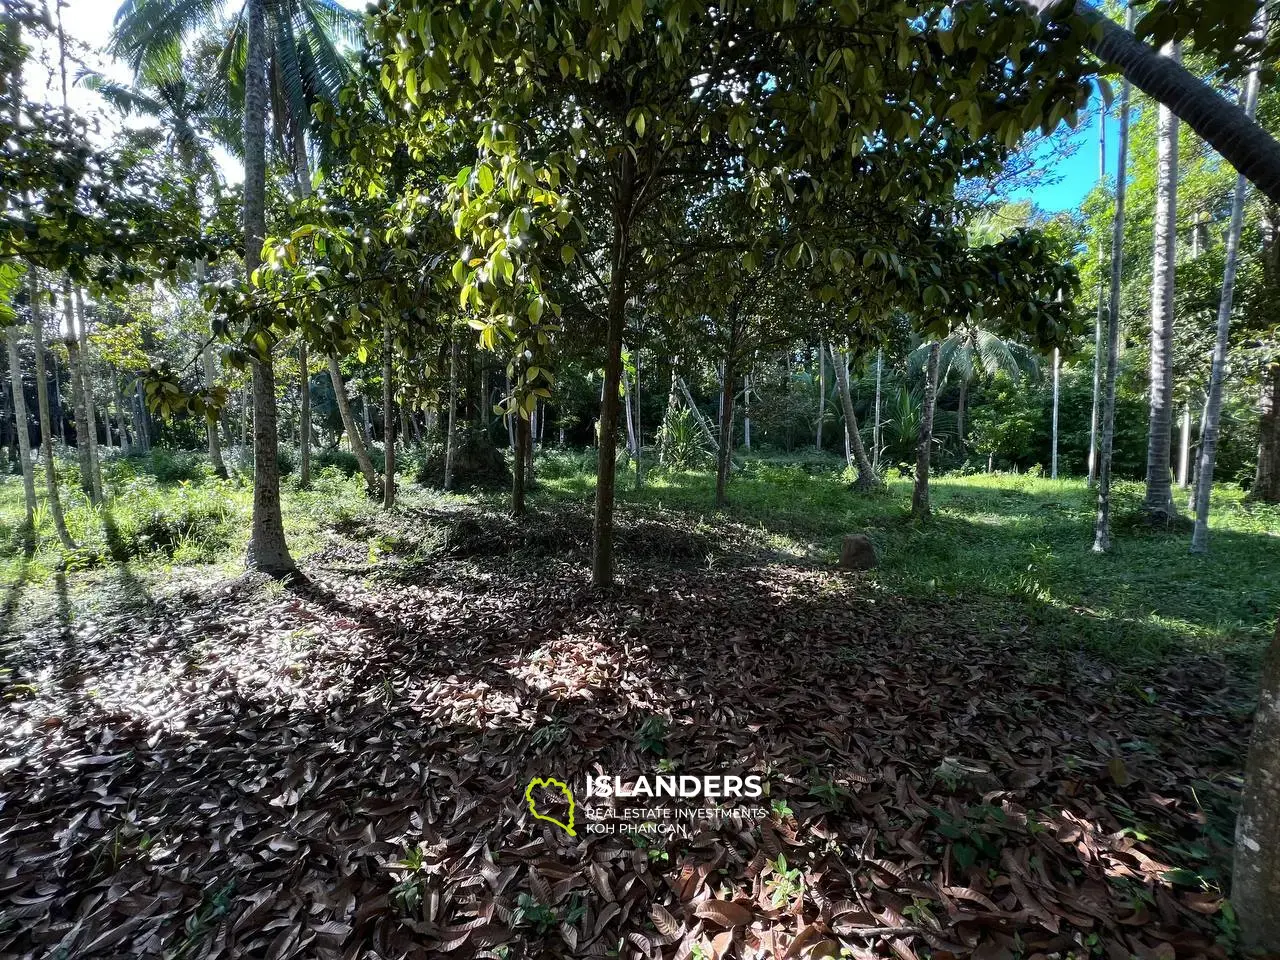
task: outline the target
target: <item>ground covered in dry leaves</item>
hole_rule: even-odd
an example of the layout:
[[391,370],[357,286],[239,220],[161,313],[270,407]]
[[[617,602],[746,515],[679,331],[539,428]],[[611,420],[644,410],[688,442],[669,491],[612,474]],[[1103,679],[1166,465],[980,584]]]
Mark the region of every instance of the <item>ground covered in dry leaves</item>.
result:
[[[866,579],[770,557],[742,539],[701,535],[679,516],[620,517],[621,587],[602,599],[584,587],[589,517],[576,507],[516,523],[469,508],[402,515],[403,541],[384,537],[376,557],[358,520],[306,565],[307,583],[286,587],[251,579],[168,598],[146,611],[61,623],[9,640],[0,755],[0,955],[47,957],[824,957],[1104,957],[1110,960],[1227,956],[1233,925],[1219,898],[1250,706],[1248,680],[1209,660],[1160,665],[1145,676],[1035,643],[1033,623],[991,623],[983,609],[958,601],[897,599]],[[686,837],[575,834],[531,818],[523,794],[530,777],[556,776],[579,788],[587,775],[759,772],[768,782],[768,819],[703,824]],[[429,531],[432,550],[411,549]]]

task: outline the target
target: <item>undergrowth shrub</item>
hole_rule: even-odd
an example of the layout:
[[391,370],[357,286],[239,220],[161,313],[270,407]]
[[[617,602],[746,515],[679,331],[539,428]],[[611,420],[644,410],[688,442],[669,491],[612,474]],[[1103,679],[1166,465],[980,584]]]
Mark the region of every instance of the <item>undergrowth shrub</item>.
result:
[[200,452],[180,450],[157,446],[148,453],[122,458],[117,463],[132,461],[136,473],[146,472],[153,476],[158,483],[167,484],[201,480],[211,475],[211,469],[204,454]]
[[342,449],[326,449],[314,453],[312,459],[313,471],[317,472],[331,468],[347,478],[359,474],[359,464],[355,454],[350,451]]

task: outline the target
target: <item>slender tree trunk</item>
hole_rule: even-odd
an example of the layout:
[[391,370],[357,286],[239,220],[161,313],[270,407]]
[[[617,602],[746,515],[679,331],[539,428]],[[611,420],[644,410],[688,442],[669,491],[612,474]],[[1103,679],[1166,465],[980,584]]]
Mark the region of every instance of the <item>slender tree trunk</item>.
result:
[[30,441],[29,422],[24,391],[22,369],[18,346],[18,328],[9,326],[5,331],[11,380],[15,427],[15,441],[23,481],[26,530],[33,533],[36,502],[35,480]]
[[621,382],[623,393],[623,402],[627,441],[626,448],[629,456],[634,457],[637,449],[635,427],[632,406],[632,393],[628,374],[624,367],[621,377]]
[[[1097,307],[1095,319],[1095,348],[1093,368],[1092,399],[1087,475],[1087,486],[1091,489],[1095,486],[1097,479],[1101,376],[1102,372],[1102,356],[1104,352],[1104,321],[1106,308],[1105,285],[1105,245],[1100,233],[1097,246],[1098,275],[1097,292]],[[1105,105],[1100,108],[1099,125],[1099,184],[1105,184],[1106,168],[1106,145],[1105,126],[1109,110]]]
[[144,398],[141,377],[135,377],[133,391],[133,403],[135,415],[136,432],[142,452],[149,453],[152,447],[152,438],[150,418]]
[[94,503],[101,503],[103,499],[103,489],[100,458],[97,439],[97,410],[90,363],[91,359],[88,336],[88,317],[85,309],[82,291],[77,285],[74,289],[75,311],[78,319],[79,361],[87,427],[88,458],[90,463]]
[[125,413],[125,409],[118,371],[112,370],[112,383],[116,413],[120,434],[120,447],[122,454],[128,455],[131,450],[132,443]]
[[351,409],[344,380],[336,358],[331,355],[327,357],[328,367],[337,405],[353,454],[356,458],[362,475],[365,479],[368,495],[372,498],[378,496],[380,488],[378,478],[366,446]]
[[[1093,552],[1105,552],[1110,547],[1111,472],[1114,435],[1119,339],[1119,302],[1123,264],[1124,210],[1127,187],[1127,158],[1129,135],[1129,109],[1131,90],[1128,79],[1123,82],[1120,103],[1120,120],[1116,194],[1111,251],[1111,269],[1108,305],[1106,363],[1097,479],[1098,505]],[[1129,7],[1126,14],[1126,26],[1132,29],[1133,9]]]
[[[300,371],[300,419],[299,423],[300,487],[305,490],[311,486],[311,456],[312,434],[308,345],[304,336],[300,336],[298,347]],[[294,170],[299,196],[304,200],[311,196],[311,182],[305,132],[300,118],[295,118],[294,129]]]
[[1259,434],[1258,453],[1255,476],[1248,498],[1252,501],[1268,503],[1280,503],[1280,358],[1267,364],[1262,371],[1259,407]]
[[525,450],[530,441],[530,421],[524,416],[522,410],[510,414],[514,424],[514,452],[512,468],[512,487],[511,512],[513,517],[523,517],[526,513],[526,495]]
[[1185,404],[1179,432],[1179,461],[1177,477],[1177,486],[1183,489],[1187,488],[1189,480],[1189,473],[1192,423],[1189,399]]
[[883,482],[868,457],[862,440],[852,400],[848,373],[847,358],[843,351],[838,351],[833,342],[831,346],[832,363],[837,383],[837,391],[844,414],[847,457],[850,466],[855,467],[857,471],[857,478],[854,485],[857,491],[866,491],[882,486]]
[[32,316],[32,328],[35,351],[38,411],[41,440],[41,453],[44,463],[47,497],[56,532],[63,547],[68,550],[76,550],[76,545],[70,536],[65,522],[57,479],[53,448],[46,366],[44,354],[43,319],[40,312],[39,295],[34,269],[29,269],[29,292]]
[[94,494],[92,465],[90,459],[88,437],[90,430],[86,415],[83,372],[70,283],[69,279],[64,279],[62,286],[63,312],[67,331],[64,343],[68,351],[76,440],[76,456],[80,471],[80,487],[93,503],[98,501]]
[[872,463],[874,472],[879,476],[882,441],[882,419],[881,415],[883,360],[883,348],[878,348],[877,353],[875,394],[874,399],[874,413]]
[[383,510],[390,510],[394,507],[396,494],[395,421],[394,413],[393,348],[394,344],[390,319],[384,319],[383,328],[383,394],[382,398],[384,458],[383,499]]
[[940,341],[934,340],[930,346],[926,371],[926,384],[917,451],[917,467],[912,499],[912,512],[915,517],[921,519],[927,518],[931,512],[929,496],[930,461],[933,438],[934,411],[937,397],[940,350]]
[[1053,394],[1052,398],[1051,453],[1051,479],[1057,479],[1058,475],[1059,418],[1060,398],[1060,351],[1055,346],[1052,357],[1053,367],[1052,388]]
[[[733,439],[734,398],[734,374],[733,353],[737,343],[731,342],[729,353],[721,365],[722,374],[720,383],[719,426],[719,441],[717,449],[717,472],[715,494],[715,504],[718,508],[727,506],[727,485],[731,468]],[[736,304],[732,309],[735,315],[730,322],[736,325]]]
[[[1195,488],[1193,498],[1195,518],[1190,551],[1200,554],[1208,552],[1208,521],[1219,434],[1230,326],[1247,188],[1246,178],[1238,175],[1233,194],[1231,214],[1227,237],[1223,283],[1221,291],[1209,387],[1201,428],[1201,441],[1198,453]],[[1255,116],[1259,92],[1259,77],[1256,65],[1249,75],[1246,85],[1244,101],[1246,116]],[[1271,837],[1280,842],[1280,819]],[[1280,935],[1275,943],[1280,944]]]
[[613,580],[613,520],[616,471],[616,448],[619,413],[619,386],[622,370],[622,344],[625,326],[625,309],[630,261],[630,224],[636,175],[633,156],[625,149],[620,156],[614,208],[614,230],[612,243],[610,285],[606,316],[607,326],[604,388],[599,425],[599,450],[593,542],[592,584],[597,590],[609,587]]
[[744,446],[745,450],[750,451],[751,447],[751,423],[750,410],[751,388],[751,378],[750,374],[744,374],[743,382],[744,390]]
[[[453,490],[456,448],[456,423],[458,399],[458,344],[456,334],[451,337],[450,353],[448,407],[445,446],[444,487],[446,491]],[[482,405],[487,404],[487,397],[482,400]]]
[[[1127,80],[1165,106],[1195,130],[1197,134],[1240,173],[1244,175],[1274,202],[1280,203],[1280,142],[1247,116],[1241,108],[1220,95],[1176,62],[1165,57],[1134,36],[1130,20],[1123,29],[1087,0],[1075,0],[1073,12],[1084,22],[1080,40],[1102,60],[1117,66]],[[1056,5],[1059,0],[1024,0],[1042,15]]]
[[533,490],[536,486],[535,465],[536,429],[538,422],[538,414],[537,401],[535,400],[534,408],[529,415],[526,429],[527,433],[523,448],[523,466],[525,473],[525,484],[526,490]]
[[[222,453],[218,430],[218,422],[216,417],[206,417],[206,430],[208,454],[216,476],[225,480],[229,475]],[[217,372],[212,347],[206,346],[202,352],[203,371],[206,390],[212,390],[216,384]]]
[[[264,355],[252,359],[252,385],[254,416],[254,471],[252,524],[246,559],[247,566],[274,575],[284,574],[296,569],[286,542],[281,511],[275,378],[269,346]],[[265,0],[246,0],[246,61],[244,91],[243,140],[245,151],[244,211],[245,259],[246,273],[250,278],[259,266],[265,231],[266,158],[265,153],[265,79],[266,45]]]
[[818,353],[819,379],[818,415],[816,428],[815,449],[820,452],[823,450],[823,430],[825,414],[826,380],[825,341],[820,339]]
[[709,446],[713,448],[719,448],[715,435],[707,421],[697,406],[687,386],[682,377],[677,377],[678,383],[695,421]]
[[636,374],[634,396],[635,420],[635,490],[639,490],[643,487],[644,471],[642,460],[643,456],[643,426],[641,420],[641,380],[642,376],[641,351],[638,346],[635,357]]
[[1236,826],[1231,893],[1231,902],[1237,915],[1244,946],[1263,955],[1280,955],[1280,830],[1280,625],[1278,621],[1276,634],[1264,659],[1259,699],[1245,771],[1245,784]]
[[[1159,120],[1150,343],[1150,405],[1146,491],[1142,510],[1154,521],[1166,524],[1176,516],[1171,479],[1172,414],[1172,357],[1178,164],[1178,120],[1171,110],[1161,106]],[[1179,55],[1176,47],[1170,46],[1168,56],[1176,61]]]
[[300,403],[300,435],[299,439],[300,459],[300,475],[299,482],[302,489],[309,489],[312,479],[312,450],[312,436],[309,355],[308,345],[304,337],[299,337],[298,354],[300,368],[299,379]]
[[[54,409],[53,414],[57,423],[62,445],[64,449],[68,446],[65,412],[60,382],[61,378],[56,351],[51,353],[53,364],[53,401]],[[74,384],[75,377],[72,372],[72,380]],[[69,349],[69,359],[71,359],[71,354]]]
[[[959,380],[957,415],[957,435],[960,451],[962,455],[966,452],[965,431],[966,419],[968,380],[962,376]],[[1055,437],[1053,445],[1056,459],[1056,379],[1055,382]]]

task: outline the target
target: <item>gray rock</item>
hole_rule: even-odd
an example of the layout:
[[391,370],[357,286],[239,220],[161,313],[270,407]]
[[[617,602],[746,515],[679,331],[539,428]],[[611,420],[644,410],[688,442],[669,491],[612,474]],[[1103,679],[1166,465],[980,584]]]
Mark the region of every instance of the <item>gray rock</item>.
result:
[[875,548],[870,538],[862,534],[845,535],[842,541],[840,555],[839,568],[847,570],[866,570],[875,568],[879,564]]

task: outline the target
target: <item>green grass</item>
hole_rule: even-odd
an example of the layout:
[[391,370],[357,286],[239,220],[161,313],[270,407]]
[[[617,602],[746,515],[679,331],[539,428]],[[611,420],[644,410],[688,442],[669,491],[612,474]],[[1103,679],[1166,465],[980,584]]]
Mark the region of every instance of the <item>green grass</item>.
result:
[[[43,475],[38,475],[37,537],[32,551],[22,539],[23,495],[20,477],[0,475],[0,585],[0,634],[55,611],[63,619],[101,611],[117,611],[137,601],[149,601],[157,591],[235,576],[243,571],[243,557],[249,533],[252,499],[249,478],[239,474],[226,481],[215,478],[200,455],[157,450],[149,457],[110,457],[103,463],[106,504],[94,506],[79,488],[75,464],[59,459],[64,515],[77,550],[66,551],[59,545],[44,496]],[[292,549],[296,558],[304,558],[325,544],[328,529],[344,518],[377,512],[357,481],[332,468],[318,471],[310,491],[300,491],[295,476],[282,480],[282,507]]]
[[[779,552],[834,564],[843,534],[863,531],[875,541],[882,566],[867,579],[886,590],[909,595],[940,595],[987,605],[993,628],[1031,618],[1041,638],[1082,645],[1117,658],[1157,655],[1173,648],[1253,655],[1270,636],[1280,599],[1280,508],[1245,503],[1242,490],[1217,486],[1212,499],[1210,554],[1191,556],[1188,531],[1153,531],[1136,522],[1143,485],[1124,481],[1114,489],[1113,546],[1104,556],[1092,552],[1096,498],[1081,479],[1051,480],[1024,474],[981,474],[936,477],[930,482],[934,517],[921,525],[910,518],[911,479],[894,475],[883,493],[863,496],[852,491],[838,461],[803,456],[796,461],[752,459],[730,485],[730,508],[721,515],[712,508],[713,474],[652,472],[638,493],[631,472],[620,477],[619,502],[687,511],[711,522],[721,518],[751,525]],[[594,477],[587,469],[543,470],[543,496],[577,499],[593,495]]]
[[[1113,550],[1104,556],[1091,552],[1095,497],[1078,478],[1054,481],[1028,475],[988,474],[937,477],[932,481],[933,519],[920,525],[909,517],[911,481],[895,475],[881,494],[853,493],[838,460],[803,455],[795,458],[749,459],[730,487],[731,507],[723,513],[712,508],[713,476],[708,472],[651,473],[639,492],[629,470],[620,475],[618,498],[624,509],[660,508],[689,514],[690,526],[706,532],[727,521],[753,528],[759,541],[785,561],[833,565],[844,533],[867,532],[879,549],[880,569],[861,576],[868,587],[902,595],[952,598],[977,612],[983,626],[1058,645],[1082,646],[1116,660],[1178,652],[1215,652],[1252,658],[1271,633],[1280,599],[1280,509],[1245,503],[1241,491],[1220,486],[1214,492],[1210,554],[1191,556],[1187,531],[1153,531],[1136,522],[1142,485],[1122,482],[1115,492]],[[21,485],[17,477],[0,477],[0,581],[10,587],[0,599],[0,632],[13,623],[17,597],[37,607],[54,587],[60,609],[98,610],[122,597],[149,597],[153,588],[207,582],[239,574],[248,533],[251,493],[246,477],[216,481],[198,456],[163,454],[149,458],[109,460],[106,470],[111,506],[94,508],[71,483],[63,486],[68,524],[81,549],[69,554],[58,547],[47,512],[41,511],[38,549],[29,555],[20,548]],[[329,468],[319,473],[310,491],[300,491],[292,476],[283,482],[284,519],[294,557],[303,559],[346,532],[377,548],[378,508],[363,495],[360,481]],[[594,495],[594,459],[587,453],[541,454],[538,486],[531,505],[589,501]],[[403,495],[411,505],[438,501],[438,496],[406,486]],[[459,497],[503,508],[503,496],[491,493]]]

